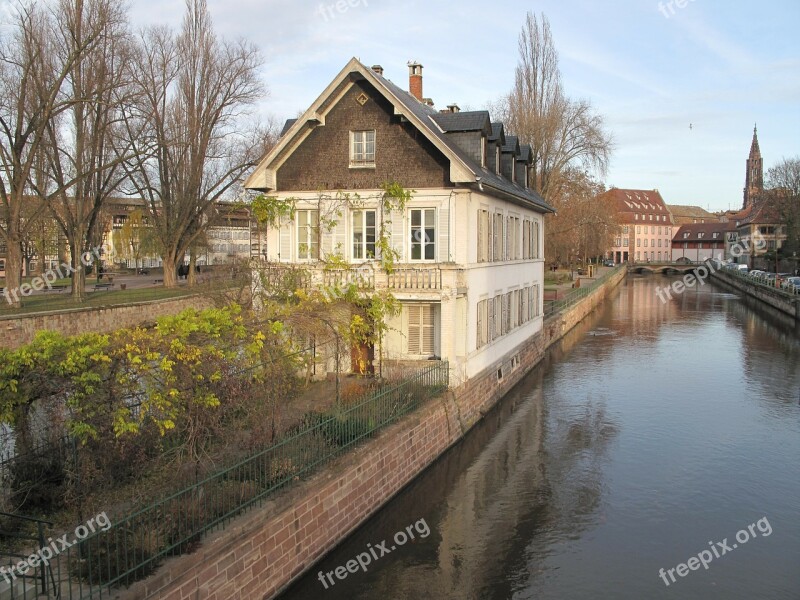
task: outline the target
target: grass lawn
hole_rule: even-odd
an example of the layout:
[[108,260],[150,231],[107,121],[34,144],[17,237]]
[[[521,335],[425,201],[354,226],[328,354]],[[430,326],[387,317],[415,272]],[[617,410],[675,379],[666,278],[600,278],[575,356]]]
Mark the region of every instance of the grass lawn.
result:
[[554,272],[550,271],[546,271],[544,274],[544,282],[545,286],[552,285],[558,285],[571,282],[571,275],[569,271],[558,271]]
[[[80,303],[75,303],[69,295],[69,289],[59,293],[33,295],[22,299],[22,307],[17,309],[11,308],[4,297],[0,296],[0,317],[35,313],[42,312],[119,305],[140,302],[162,300],[192,295],[231,287],[231,282],[226,282],[226,285],[215,284],[211,285],[198,285],[193,287],[183,286],[176,288],[155,287],[141,288],[129,290],[117,290],[89,292],[85,301]],[[67,286],[71,280],[65,280]]]

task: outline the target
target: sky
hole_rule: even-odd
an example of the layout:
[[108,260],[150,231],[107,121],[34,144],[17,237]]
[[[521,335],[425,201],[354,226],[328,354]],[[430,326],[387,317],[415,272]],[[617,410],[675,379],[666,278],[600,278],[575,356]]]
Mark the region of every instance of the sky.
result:
[[[767,0],[759,3],[736,0],[593,0],[479,1],[442,2],[433,0],[207,0],[219,35],[246,38],[260,46],[264,57],[262,72],[269,94],[258,107],[264,119],[272,116],[282,121],[306,110],[353,55],[367,65],[382,64],[385,76],[407,89],[409,59],[423,63],[423,91],[440,109],[453,102],[473,110],[486,108],[511,88],[518,55],[518,37],[527,11],[542,13],[549,19],[560,62],[564,87],[570,97],[589,100],[613,136],[615,147],[605,184],[623,188],[658,189],[668,204],[693,204],[716,210],[741,207],[747,156],[756,122],[765,170],[785,158],[800,157],[800,37],[796,32],[800,19],[799,0]],[[184,10],[184,0],[128,0],[134,27],[158,24],[179,27]]]

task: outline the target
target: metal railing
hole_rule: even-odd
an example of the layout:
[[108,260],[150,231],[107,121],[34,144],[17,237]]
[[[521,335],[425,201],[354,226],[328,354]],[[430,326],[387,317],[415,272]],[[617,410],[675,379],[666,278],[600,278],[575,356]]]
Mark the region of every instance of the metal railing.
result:
[[777,277],[770,280],[760,275],[750,276],[751,271],[745,272],[733,269],[718,269],[719,272],[746,282],[752,285],[762,288],[766,288],[779,293],[784,294],[789,298],[797,297],[800,293],[800,287],[787,288],[781,287],[777,287],[775,283]]
[[205,533],[221,528],[248,508],[261,504],[270,494],[311,473],[334,458],[444,391],[448,388],[449,366],[447,362],[436,362],[398,382],[386,384],[351,404],[337,407],[324,413],[306,415],[303,422],[277,443],[194,484],[130,514],[115,516],[110,527],[96,532],[66,549],[50,563],[54,573],[51,588],[52,597],[74,599],[112,597],[114,588],[131,584],[152,574],[167,557],[193,552]]
[[546,318],[559,312],[575,304],[587,296],[596,289],[601,286],[622,269],[626,269],[627,265],[623,263],[591,282],[578,288],[569,290],[559,299],[544,302],[544,317]]
[[[15,573],[12,577],[11,570],[18,566],[20,561],[26,561],[30,555],[21,554],[11,551],[0,551],[0,566],[4,567],[3,577],[0,581],[0,598],[20,599],[48,597],[61,597],[55,594],[57,588],[51,565],[39,563],[23,573]],[[0,511],[0,537],[18,540],[23,543],[37,543],[39,548],[45,547],[46,529],[53,526],[52,522]],[[30,525],[35,528],[35,533],[29,535],[25,531],[25,527]]]

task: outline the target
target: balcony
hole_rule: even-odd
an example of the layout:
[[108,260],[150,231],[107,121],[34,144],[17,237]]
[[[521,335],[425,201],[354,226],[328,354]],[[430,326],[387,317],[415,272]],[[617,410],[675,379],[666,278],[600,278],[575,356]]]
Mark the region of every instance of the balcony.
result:
[[439,267],[402,268],[395,268],[390,274],[386,274],[387,280],[387,288],[395,290],[440,290],[442,287],[442,272]]
[[[267,263],[259,261],[257,268],[261,271],[263,280],[266,285],[286,284],[290,282],[299,287],[341,288],[353,284],[362,289],[387,289],[392,291],[409,292],[439,291],[443,289],[443,279],[452,287],[463,287],[463,271],[459,269],[443,269],[438,265],[401,265],[394,268],[390,274],[368,263],[354,265],[349,268],[326,268],[319,264],[301,264]],[[451,273],[452,277],[443,277],[443,271]]]

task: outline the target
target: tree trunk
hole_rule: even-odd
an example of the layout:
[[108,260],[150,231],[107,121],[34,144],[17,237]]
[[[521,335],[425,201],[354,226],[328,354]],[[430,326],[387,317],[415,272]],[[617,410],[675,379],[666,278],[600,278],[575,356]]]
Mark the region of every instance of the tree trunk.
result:
[[20,291],[22,267],[22,251],[18,236],[14,236],[10,231],[7,246],[6,262],[5,299],[12,307],[19,308],[21,305],[20,296]]
[[195,270],[197,257],[195,251],[192,249],[190,253],[189,272],[188,273],[187,282],[189,286],[194,286],[196,283],[196,277]]
[[170,288],[178,287],[177,273],[178,259],[172,251],[166,252],[163,258],[163,282],[165,287]]
[[[86,276],[85,267],[81,262],[82,252],[76,240],[70,241],[71,264],[73,269],[72,276],[72,287],[71,292],[72,300],[77,303],[85,301],[86,297],[85,287],[86,285]],[[99,269],[99,260],[94,263],[94,268]]]

